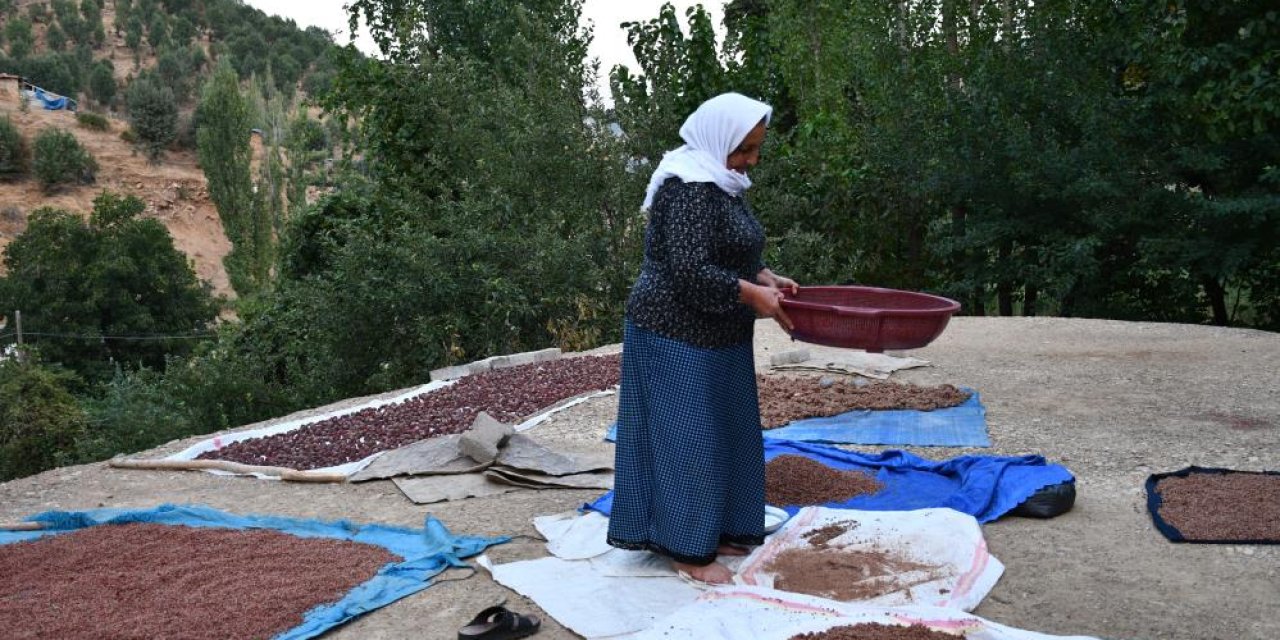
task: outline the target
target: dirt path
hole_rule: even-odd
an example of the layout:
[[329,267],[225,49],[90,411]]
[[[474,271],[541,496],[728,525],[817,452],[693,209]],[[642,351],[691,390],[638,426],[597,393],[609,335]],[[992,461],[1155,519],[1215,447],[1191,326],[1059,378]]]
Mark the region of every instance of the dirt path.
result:
[[[1155,531],[1147,514],[1142,483],[1148,474],[1193,464],[1251,470],[1280,469],[1280,334],[1183,325],[1030,318],[958,318],[935,344],[911,354],[932,361],[934,367],[900,372],[894,378],[921,384],[950,383],[978,388],[986,405],[994,447],[987,449],[912,448],[913,452],[936,459],[967,453],[1042,454],[1073,469],[1079,480],[1076,509],[1049,521],[1009,518],[983,527],[991,550],[1008,568],[977,614],[1001,623],[1053,634],[1087,634],[1106,638],[1270,640],[1279,637],[1280,547],[1169,544]],[[441,519],[455,532],[477,534],[532,534],[531,517],[571,509],[596,495],[594,491],[530,491],[423,507],[410,504],[389,481],[352,485],[305,485],[219,477],[201,473],[122,471],[95,464],[56,470],[0,485],[0,520],[15,520],[43,510],[154,506],[161,503],[199,503],[230,511],[419,526],[427,512]],[[535,606],[481,575],[443,583],[377,611],[325,637],[345,639],[455,638],[457,628],[482,608],[504,598],[516,609],[537,611]],[[599,439],[617,407],[615,398],[606,396],[578,406],[537,427],[532,434],[576,451],[609,450]],[[765,366],[771,353],[797,347],[766,321],[757,331],[757,363]],[[497,563],[546,555],[539,543],[519,541],[491,549]],[[550,640],[576,637],[549,619],[537,638]],[[173,451],[195,440],[167,445],[153,453]]]

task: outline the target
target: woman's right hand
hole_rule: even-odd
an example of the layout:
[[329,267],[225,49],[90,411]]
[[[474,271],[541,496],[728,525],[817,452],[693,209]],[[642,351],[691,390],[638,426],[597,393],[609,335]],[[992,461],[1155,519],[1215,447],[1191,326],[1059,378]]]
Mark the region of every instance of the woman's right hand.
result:
[[781,305],[781,301],[784,297],[783,291],[777,288],[759,285],[740,279],[739,284],[740,291],[739,296],[740,301],[752,308],[759,316],[772,318],[783,328],[789,332],[795,327]]

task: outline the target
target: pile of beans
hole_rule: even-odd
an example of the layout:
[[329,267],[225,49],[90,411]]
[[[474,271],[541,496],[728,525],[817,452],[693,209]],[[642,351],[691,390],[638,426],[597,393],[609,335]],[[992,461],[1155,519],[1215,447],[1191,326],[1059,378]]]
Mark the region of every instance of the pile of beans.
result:
[[463,377],[450,386],[400,402],[319,421],[286,433],[241,441],[201,455],[201,459],[222,459],[246,464],[276,466],[305,470],[334,466],[360,460],[376,452],[395,449],[421,440],[466,431],[481,410],[503,422],[516,422],[558,402],[587,392],[604,390],[619,385],[621,355],[568,358],[490,371]]

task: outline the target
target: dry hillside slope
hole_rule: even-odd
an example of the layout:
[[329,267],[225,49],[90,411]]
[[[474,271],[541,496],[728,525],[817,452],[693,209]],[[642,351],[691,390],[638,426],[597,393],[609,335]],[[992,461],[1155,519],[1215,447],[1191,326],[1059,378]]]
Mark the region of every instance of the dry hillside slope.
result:
[[105,189],[142,198],[147,206],[144,215],[161,221],[173,237],[175,246],[188,255],[199,278],[210,283],[218,295],[234,296],[221,260],[232,250],[216,211],[208,195],[206,180],[192,151],[168,151],[160,164],[152,165],[131,145],[120,138],[120,132],[127,128],[126,121],[111,118],[111,131],[97,132],[78,126],[74,114],[67,111],[46,111],[33,104],[27,112],[22,112],[13,85],[7,85],[0,93],[0,117],[8,115],[30,143],[39,131],[47,127],[57,127],[72,132],[100,165],[95,184],[64,187],[55,194],[45,194],[33,176],[13,183],[0,183],[0,249],[25,228],[27,216],[34,210],[43,207],[55,207],[89,216],[94,198]]

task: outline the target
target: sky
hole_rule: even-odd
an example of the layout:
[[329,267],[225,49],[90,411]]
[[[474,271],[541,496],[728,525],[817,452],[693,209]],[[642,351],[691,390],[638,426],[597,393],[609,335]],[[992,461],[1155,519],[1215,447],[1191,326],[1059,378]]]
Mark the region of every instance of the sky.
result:
[[[634,57],[626,43],[626,32],[617,25],[623,22],[656,18],[664,0],[585,0],[582,13],[584,21],[589,19],[594,25],[594,38],[588,55],[601,61],[601,93],[607,98],[607,73],[615,65],[620,63],[635,68]],[[302,28],[317,26],[331,32],[341,32],[334,39],[344,45],[348,40],[347,13],[343,7],[347,0],[245,0],[247,4],[268,13],[292,19]],[[722,4],[721,0],[713,0],[703,3],[708,9],[717,30],[721,32]],[[365,32],[357,36],[357,47],[369,54],[375,53],[375,45]],[[699,3],[689,0],[670,0],[685,26],[684,11],[689,7]]]

